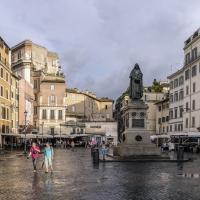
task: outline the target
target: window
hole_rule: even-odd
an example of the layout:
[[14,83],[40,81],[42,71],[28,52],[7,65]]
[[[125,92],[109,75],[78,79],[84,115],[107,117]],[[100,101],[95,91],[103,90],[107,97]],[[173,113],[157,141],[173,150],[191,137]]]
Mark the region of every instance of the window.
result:
[[21,50],[19,50],[17,55],[19,60],[20,58],[21,60]]
[[175,108],[174,109],[174,117],[176,120],[178,112],[176,111],[179,109]]
[[192,103],[192,110],[195,110],[195,100],[193,100]]
[[190,76],[190,72],[189,69],[185,71],[185,80],[188,80]]
[[170,94],[170,103],[173,103],[173,94]]
[[46,109],[43,109],[42,112],[42,119],[47,119],[47,114]]
[[58,113],[58,119],[61,120],[62,120],[63,116],[62,118],[62,110],[59,110]]
[[34,115],[37,115],[37,106],[34,106]]
[[186,118],[185,123],[185,128],[188,128],[188,118]]
[[6,80],[8,83],[8,73],[6,73]]
[[158,124],[161,124],[161,118],[158,119]]
[[171,120],[172,118],[173,120],[173,110],[170,110],[169,115]]
[[180,115],[178,116],[183,117],[183,106],[181,106],[180,105],[179,110]]
[[187,101],[186,104],[186,113],[189,109],[189,105]]
[[178,87],[178,79],[175,79],[174,82],[174,88]]
[[196,76],[197,72],[197,68],[196,65],[192,67],[192,77]]
[[161,106],[158,107],[159,113],[161,110]]
[[196,90],[196,83],[194,81],[193,86],[193,94]]
[[197,57],[197,49],[196,46],[193,50],[192,48],[192,58],[191,59],[192,61],[196,59]]
[[177,131],[177,124],[175,124],[175,131]]
[[50,119],[53,120],[55,119],[55,114],[54,110],[50,110]]
[[173,89],[173,81],[171,81],[170,84],[170,89]]
[[170,132],[172,132],[172,125],[170,125]]
[[3,68],[1,68],[1,78],[4,78],[4,75]]
[[54,91],[55,90],[55,86],[53,85],[50,86],[51,91]]
[[178,92],[175,92],[174,98],[174,102],[178,101]]
[[38,83],[37,85],[38,81],[36,80],[34,80],[34,89],[37,89],[38,85],[37,87]]
[[7,107],[6,111],[7,109],[7,114],[6,112],[7,116],[6,114],[7,118],[6,116],[7,120],[9,120],[9,109]]
[[106,106],[105,104],[105,110],[109,109],[108,108],[107,104]]
[[179,86],[183,85],[184,81],[184,77],[182,76],[180,76],[179,79]]
[[170,121],[169,120],[169,116],[166,116],[166,122]]
[[7,91],[6,89],[6,98],[9,99],[8,89]]
[[50,96],[50,101],[51,103],[55,103],[55,96]]
[[185,57],[185,65],[187,65],[190,61],[190,52],[186,54]]
[[14,94],[15,93],[11,92],[11,97],[14,98]]
[[165,127],[163,127],[163,133],[165,133]]
[[184,96],[184,94],[183,90],[180,90],[179,95],[179,100],[183,100]]
[[186,86],[186,95],[189,95],[189,86]]
[[162,117],[162,122],[165,122],[165,117]]
[[192,126],[194,129],[195,125],[195,117],[192,117]]
[[6,119],[6,108],[4,107],[2,107],[2,119]]
[[4,90],[3,92],[3,87],[1,85],[1,95],[3,98],[4,94],[3,96]]

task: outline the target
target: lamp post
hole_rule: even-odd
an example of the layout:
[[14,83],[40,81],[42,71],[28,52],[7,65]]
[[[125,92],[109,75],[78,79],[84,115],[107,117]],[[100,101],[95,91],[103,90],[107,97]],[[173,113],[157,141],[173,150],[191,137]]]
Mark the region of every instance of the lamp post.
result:
[[24,150],[25,155],[27,151],[26,146],[26,123],[27,113],[28,113],[25,109],[24,113],[25,121],[25,127],[24,132],[25,136],[24,149]]
[[42,146],[43,144],[43,130],[44,122],[42,122]]
[[61,123],[60,125],[60,146],[61,144]]

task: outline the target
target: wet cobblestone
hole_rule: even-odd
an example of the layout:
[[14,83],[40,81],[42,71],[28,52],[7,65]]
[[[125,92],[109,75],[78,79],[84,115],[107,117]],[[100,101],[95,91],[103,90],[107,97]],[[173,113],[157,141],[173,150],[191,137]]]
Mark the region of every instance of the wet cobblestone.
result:
[[[17,156],[14,154],[9,155],[7,161],[5,157],[2,161],[0,156],[0,200],[49,200],[53,199],[58,200],[116,200],[120,199],[125,200],[199,200],[200,184],[200,156],[196,154],[197,160],[179,165],[175,163],[101,163],[95,167],[92,163],[89,150],[81,149],[77,149],[74,153],[69,150],[55,150],[54,170],[54,174],[45,174],[43,170],[39,170],[35,175],[32,171],[32,162],[24,157]],[[40,167],[42,163],[42,157],[37,165]]]

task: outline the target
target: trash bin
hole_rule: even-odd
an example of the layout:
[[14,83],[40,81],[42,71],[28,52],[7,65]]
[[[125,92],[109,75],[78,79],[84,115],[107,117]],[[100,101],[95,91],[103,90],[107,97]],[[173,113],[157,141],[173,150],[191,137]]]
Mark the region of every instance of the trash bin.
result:
[[183,160],[184,158],[184,147],[182,146],[178,146],[177,153],[177,160]]
[[93,163],[96,163],[94,164],[99,163],[99,149],[98,148],[94,148],[92,154],[93,159]]

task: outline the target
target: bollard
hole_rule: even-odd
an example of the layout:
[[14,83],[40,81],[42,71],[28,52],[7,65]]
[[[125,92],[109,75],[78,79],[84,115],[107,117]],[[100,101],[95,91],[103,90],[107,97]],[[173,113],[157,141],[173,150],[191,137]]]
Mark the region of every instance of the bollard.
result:
[[93,163],[98,164],[99,162],[99,149],[98,148],[94,148],[92,154],[93,159]]
[[183,160],[184,158],[184,147],[182,146],[178,146],[177,155],[177,160]]

